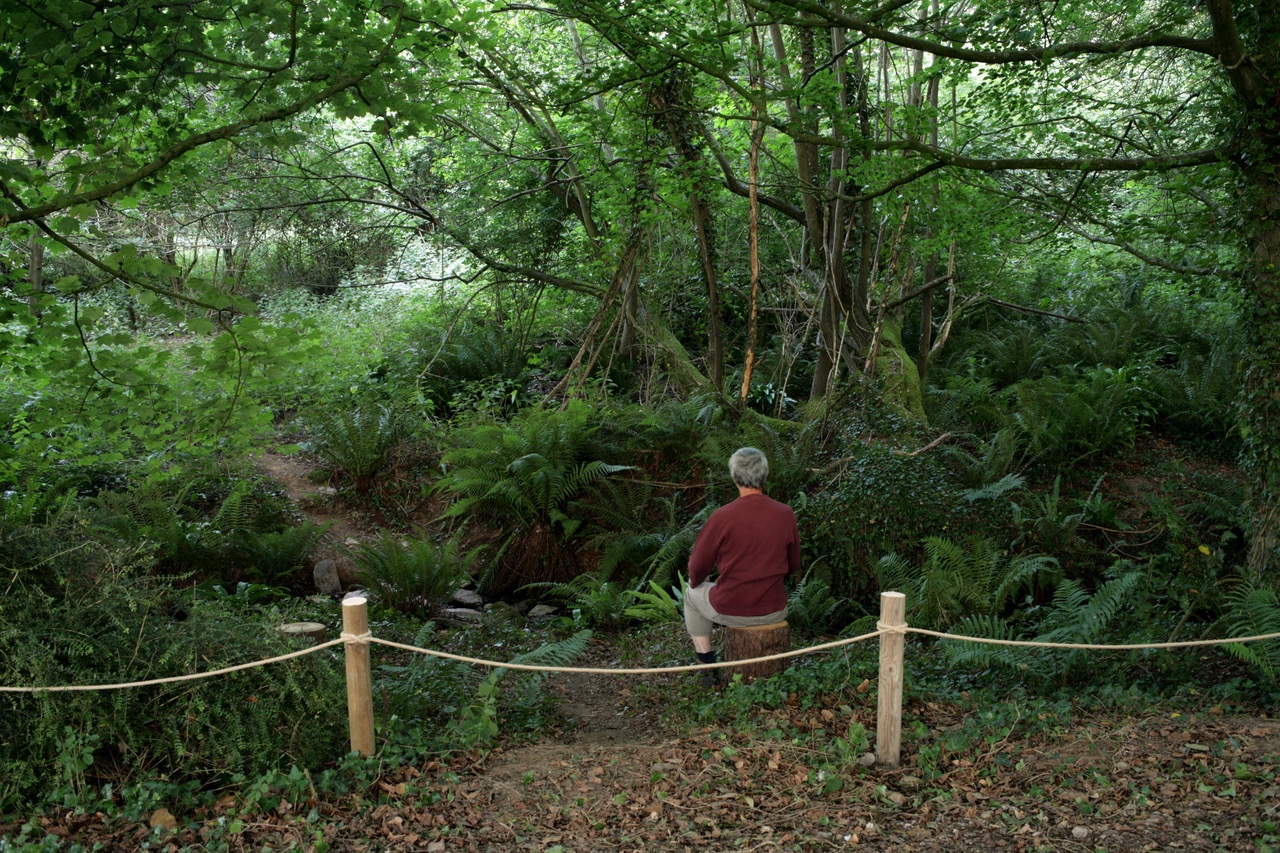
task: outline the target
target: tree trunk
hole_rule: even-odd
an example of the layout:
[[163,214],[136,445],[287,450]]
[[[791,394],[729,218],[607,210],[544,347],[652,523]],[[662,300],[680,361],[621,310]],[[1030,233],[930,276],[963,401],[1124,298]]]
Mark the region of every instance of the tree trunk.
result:
[[1247,238],[1247,279],[1252,312],[1249,321],[1251,360],[1245,375],[1244,425],[1246,440],[1243,465],[1249,478],[1253,519],[1248,567],[1258,578],[1275,571],[1280,559],[1280,395],[1275,391],[1280,385],[1280,164],[1280,10],[1274,0],[1260,0],[1239,12],[1249,44],[1242,39],[1231,0],[1209,0],[1206,5],[1213,27],[1219,61],[1240,98],[1242,151],[1236,156],[1236,162],[1245,164],[1241,187],[1245,202],[1252,207],[1252,229]]
[[30,239],[30,249],[28,269],[28,280],[29,290],[28,303],[29,309],[33,316],[39,316],[40,308],[40,294],[44,291],[43,280],[43,263],[44,247],[34,234]]
[[723,393],[723,375],[724,353],[721,326],[720,290],[716,268],[716,246],[713,217],[706,188],[709,184],[705,174],[701,155],[695,142],[697,137],[684,113],[687,81],[678,72],[672,72],[651,90],[650,98],[663,118],[672,144],[682,163],[682,174],[689,188],[689,199],[700,263],[707,291],[707,317],[708,335],[707,372],[716,393]]
[[[726,628],[724,642],[725,661],[747,660],[782,653],[790,650],[789,624],[785,621],[768,625],[742,628]],[[741,675],[744,682],[749,682],[759,678],[767,678],[787,668],[790,658],[724,668],[725,678],[731,678],[735,675]]]

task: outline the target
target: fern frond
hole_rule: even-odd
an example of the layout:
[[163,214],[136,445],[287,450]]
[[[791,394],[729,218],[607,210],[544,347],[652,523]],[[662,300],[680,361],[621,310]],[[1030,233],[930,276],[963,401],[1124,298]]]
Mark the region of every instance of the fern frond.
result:
[[[1011,647],[961,641],[944,642],[943,647],[949,660],[956,665],[979,667],[998,666],[1014,670],[1027,668],[1027,658],[1023,650]],[[1004,640],[1016,640],[1015,631],[999,616],[983,614],[973,614],[957,622],[949,632],[958,635]]]
[[593,635],[591,629],[581,629],[566,639],[547,643],[529,652],[518,655],[512,659],[510,663],[553,666],[567,666],[585,654]]
[[[1256,583],[1246,583],[1235,588],[1226,596],[1230,610],[1227,617],[1230,634],[1235,637],[1258,636],[1280,632],[1280,597],[1274,587]],[[1230,644],[1224,647],[1232,655],[1259,670],[1268,681],[1275,681],[1280,674],[1280,640],[1273,639],[1249,644]]]

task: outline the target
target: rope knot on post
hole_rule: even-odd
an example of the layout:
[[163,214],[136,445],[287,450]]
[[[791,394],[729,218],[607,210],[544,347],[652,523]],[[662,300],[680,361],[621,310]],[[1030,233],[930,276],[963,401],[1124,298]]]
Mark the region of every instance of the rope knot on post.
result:
[[876,758],[878,763],[889,766],[897,766],[900,758],[905,635],[908,628],[905,617],[905,594],[888,590],[880,595],[881,610],[877,626],[879,634],[880,653],[877,709]]
[[372,637],[367,616],[367,599],[362,595],[350,595],[342,601],[343,629],[340,635],[343,642],[346,674],[349,724],[351,736],[351,751],[364,756],[374,755],[375,750],[375,729],[373,715],[370,652],[370,641]]

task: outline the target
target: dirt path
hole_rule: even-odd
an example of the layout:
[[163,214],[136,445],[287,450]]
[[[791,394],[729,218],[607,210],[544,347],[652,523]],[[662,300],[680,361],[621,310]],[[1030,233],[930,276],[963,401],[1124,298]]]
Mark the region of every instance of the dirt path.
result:
[[279,482],[294,504],[307,520],[317,524],[331,524],[330,537],[340,542],[361,537],[362,533],[345,513],[335,507],[336,491],[327,486],[317,484],[312,478],[317,469],[300,456],[264,452],[254,461],[257,470]]

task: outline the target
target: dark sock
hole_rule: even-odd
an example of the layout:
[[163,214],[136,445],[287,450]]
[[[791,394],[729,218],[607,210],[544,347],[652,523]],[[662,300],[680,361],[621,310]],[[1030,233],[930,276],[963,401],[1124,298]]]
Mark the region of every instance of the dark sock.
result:
[[716,653],[714,650],[709,652],[695,652],[696,658],[700,664],[710,664],[716,662]]

